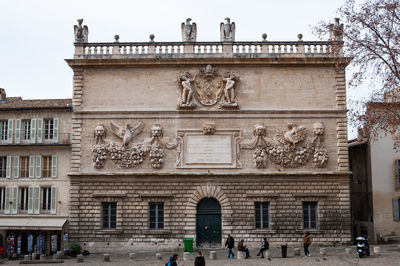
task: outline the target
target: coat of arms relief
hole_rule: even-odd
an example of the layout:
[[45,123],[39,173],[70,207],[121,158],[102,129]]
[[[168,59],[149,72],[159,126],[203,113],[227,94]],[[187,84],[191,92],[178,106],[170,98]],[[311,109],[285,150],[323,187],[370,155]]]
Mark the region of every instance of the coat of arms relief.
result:
[[238,108],[239,106],[237,102],[237,93],[239,80],[239,76],[232,72],[225,73],[222,77],[217,68],[210,65],[208,65],[200,68],[197,74],[193,77],[191,73],[187,72],[178,75],[178,85],[180,89],[180,94],[178,106],[178,109],[193,109],[197,107],[195,99],[203,106],[213,106],[220,102],[219,108]]

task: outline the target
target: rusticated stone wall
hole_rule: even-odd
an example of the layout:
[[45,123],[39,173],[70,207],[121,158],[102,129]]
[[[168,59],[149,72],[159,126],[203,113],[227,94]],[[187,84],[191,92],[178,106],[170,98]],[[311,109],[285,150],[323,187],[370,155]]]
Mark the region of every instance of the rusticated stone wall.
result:
[[[303,233],[302,220],[302,201],[318,201],[318,225],[316,230],[310,230],[314,243],[348,243],[351,237],[350,224],[349,185],[347,176],[333,175],[283,175],[215,176],[172,176],[168,175],[150,176],[71,176],[71,196],[70,231],[71,238],[80,242],[92,252],[102,252],[111,248],[116,251],[123,251],[155,247],[160,248],[176,248],[182,245],[182,239],[186,237],[196,238],[196,205],[202,198],[213,197],[221,204],[222,224],[222,235],[224,239],[227,233],[231,233],[236,239],[245,239],[249,246],[258,246],[261,238],[267,237],[272,245],[287,243],[291,245],[300,245]],[[117,230],[101,230],[101,202],[117,202]],[[148,230],[149,214],[148,206],[149,202],[164,202],[165,220],[164,230]],[[268,201],[270,205],[269,230],[254,228],[254,201]]]

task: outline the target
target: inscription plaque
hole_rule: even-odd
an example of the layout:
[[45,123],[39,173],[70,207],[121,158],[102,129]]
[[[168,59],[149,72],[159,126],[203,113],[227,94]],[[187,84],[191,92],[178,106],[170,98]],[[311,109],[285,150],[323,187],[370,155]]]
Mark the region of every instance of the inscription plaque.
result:
[[188,135],[187,140],[185,152],[185,163],[190,164],[232,164],[232,135]]

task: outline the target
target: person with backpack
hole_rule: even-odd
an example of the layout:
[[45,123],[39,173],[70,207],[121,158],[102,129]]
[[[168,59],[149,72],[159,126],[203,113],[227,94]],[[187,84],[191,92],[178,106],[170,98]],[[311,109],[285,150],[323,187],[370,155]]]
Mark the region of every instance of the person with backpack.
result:
[[229,248],[228,249],[228,255],[227,257],[229,260],[230,256],[231,254],[232,256],[232,260],[234,257],[234,252],[233,254],[232,250],[234,246],[234,238],[229,234],[228,233],[228,237],[225,243],[225,247]]
[[171,257],[170,257],[169,261],[164,265],[166,266],[177,266],[177,262],[176,262],[178,258],[178,254],[175,254]]

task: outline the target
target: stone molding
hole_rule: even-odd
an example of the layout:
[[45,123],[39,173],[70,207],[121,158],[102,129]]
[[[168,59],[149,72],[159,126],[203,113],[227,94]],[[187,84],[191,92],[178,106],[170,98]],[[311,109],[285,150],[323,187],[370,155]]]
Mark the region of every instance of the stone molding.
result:
[[251,198],[259,198],[257,197],[264,198],[274,198],[279,197],[279,194],[273,193],[246,193],[246,197]]
[[175,196],[171,194],[165,194],[149,193],[141,193],[140,195],[139,193],[139,197],[142,199],[149,198],[172,198]]
[[123,198],[127,196],[127,195],[126,191],[125,193],[119,193],[112,192],[108,193],[93,193],[93,197],[98,198]]

